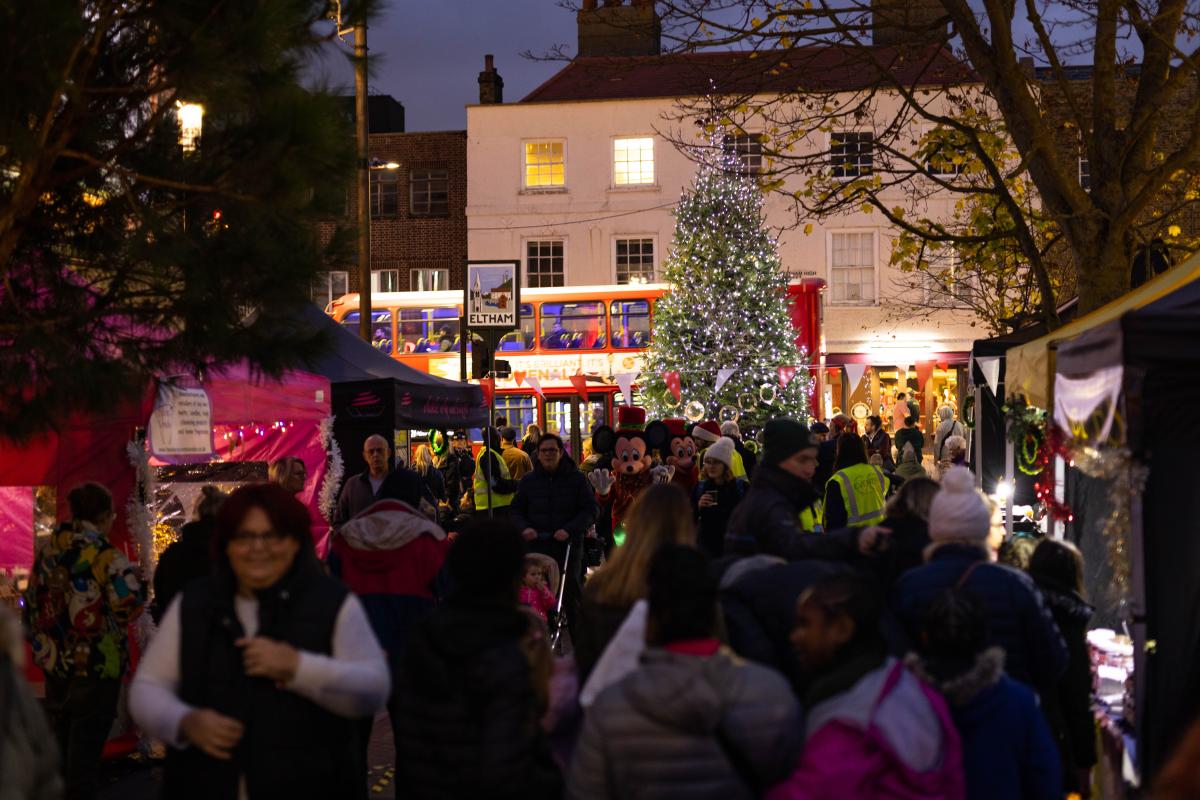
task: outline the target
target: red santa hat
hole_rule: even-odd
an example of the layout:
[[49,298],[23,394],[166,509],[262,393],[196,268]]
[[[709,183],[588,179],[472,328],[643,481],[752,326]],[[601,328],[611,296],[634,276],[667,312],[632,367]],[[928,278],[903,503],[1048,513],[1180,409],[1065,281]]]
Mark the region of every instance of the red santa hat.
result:
[[669,436],[673,438],[684,438],[688,435],[687,430],[686,421],[681,418],[666,418],[663,421],[667,428]]
[[692,430],[692,435],[694,439],[711,444],[717,442],[721,437],[720,425],[714,420],[707,420],[696,425]]

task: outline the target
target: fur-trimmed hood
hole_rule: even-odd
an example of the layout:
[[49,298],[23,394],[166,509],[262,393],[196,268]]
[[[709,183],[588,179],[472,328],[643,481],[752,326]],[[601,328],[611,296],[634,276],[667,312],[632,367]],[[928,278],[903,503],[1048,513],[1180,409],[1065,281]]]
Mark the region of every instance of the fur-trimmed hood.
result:
[[938,690],[952,707],[961,707],[967,705],[981,693],[998,683],[1003,676],[1005,655],[1003,649],[996,647],[986,649],[977,655],[973,666],[966,671],[946,680],[940,680],[934,677],[923,659],[917,653],[909,653],[905,659],[906,666],[923,681]]

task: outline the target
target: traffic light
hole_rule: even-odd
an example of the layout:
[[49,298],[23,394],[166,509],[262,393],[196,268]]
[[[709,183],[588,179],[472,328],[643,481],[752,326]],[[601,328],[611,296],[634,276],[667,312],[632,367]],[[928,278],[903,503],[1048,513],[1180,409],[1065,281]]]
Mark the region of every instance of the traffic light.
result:
[[472,337],[471,364],[471,378],[478,380],[484,378],[490,372],[493,359],[493,353],[488,343],[479,337]]

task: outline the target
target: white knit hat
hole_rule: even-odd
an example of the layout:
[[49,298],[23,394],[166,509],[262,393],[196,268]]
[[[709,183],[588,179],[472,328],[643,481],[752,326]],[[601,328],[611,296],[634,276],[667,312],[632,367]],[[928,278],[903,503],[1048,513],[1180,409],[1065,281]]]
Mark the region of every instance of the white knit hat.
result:
[[723,463],[732,470],[733,464],[733,454],[735,450],[735,443],[730,437],[722,436],[705,450],[704,455],[705,460],[715,460]]
[[973,475],[966,467],[958,466],[948,470],[942,478],[940,491],[935,495],[930,506],[928,530],[931,540],[935,542],[957,540],[983,543],[987,540],[991,526],[992,508],[986,497],[975,488]]

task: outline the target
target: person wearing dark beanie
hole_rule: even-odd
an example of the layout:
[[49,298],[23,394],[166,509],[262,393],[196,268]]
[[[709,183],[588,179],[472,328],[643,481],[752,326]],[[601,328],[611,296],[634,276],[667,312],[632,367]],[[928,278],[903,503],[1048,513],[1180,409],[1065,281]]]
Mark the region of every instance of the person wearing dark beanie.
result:
[[875,527],[823,533],[818,524],[821,515],[817,504],[819,496],[812,483],[817,464],[818,441],[805,425],[795,419],[777,418],[767,422],[762,431],[763,456],[746,497],[736,509],[729,522],[724,551],[727,555],[770,555],[792,560],[807,558],[848,559],[856,552],[871,553],[885,532]]
[[506,519],[480,519],[462,529],[447,555],[447,569],[452,585],[447,601],[419,625],[405,652],[396,682],[396,784],[405,786],[407,796],[418,798],[450,797],[557,798],[562,796],[562,781],[540,729],[541,701],[522,642],[531,632],[529,617],[519,611],[516,600],[525,552],[524,542],[515,526]]

